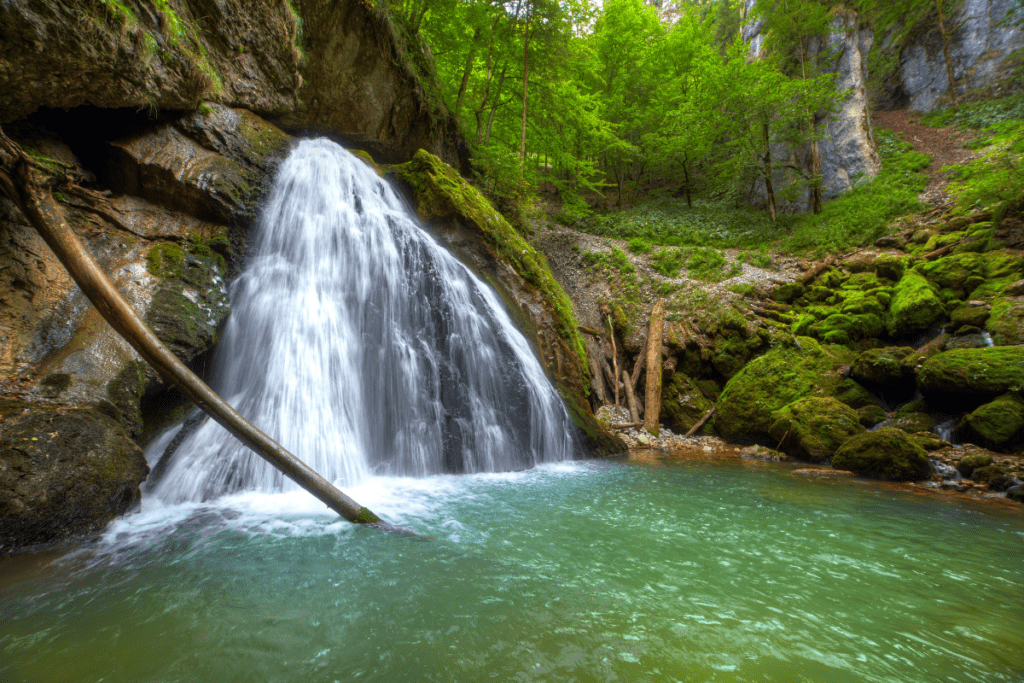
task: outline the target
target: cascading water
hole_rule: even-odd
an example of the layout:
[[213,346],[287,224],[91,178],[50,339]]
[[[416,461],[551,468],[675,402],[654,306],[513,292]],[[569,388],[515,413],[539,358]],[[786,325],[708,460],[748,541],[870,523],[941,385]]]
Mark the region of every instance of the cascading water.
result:
[[[213,387],[242,414],[325,477],[345,487],[371,474],[424,475],[436,473],[514,470],[571,457],[574,446],[570,419],[524,337],[513,325],[496,294],[419,227],[392,188],[359,159],[326,139],[301,141],[280,168],[258,228],[255,254],[231,290],[232,311],[218,352]],[[281,491],[291,483],[209,419],[182,442],[154,492],[166,502],[198,501],[241,490]]]

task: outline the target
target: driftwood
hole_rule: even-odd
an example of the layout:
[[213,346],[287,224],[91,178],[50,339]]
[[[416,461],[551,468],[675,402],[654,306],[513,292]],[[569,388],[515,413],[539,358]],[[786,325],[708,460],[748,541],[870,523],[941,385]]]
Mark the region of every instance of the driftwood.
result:
[[802,275],[798,280],[801,284],[806,285],[812,281],[821,273],[830,266],[834,264],[835,260],[834,256],[829,256],[826,260],[822,262]]
[[629,408],[631,418],[633,422],[639,422],[640,418],[635,396],[628,374],[624,368],[622,374],[625,390],[628,408]]
[[588,353],[592,376],[592,381],[591,386],[597,398],[602,405],[606,402],[603,379],[602,374],[595,360],[596,354],[592,352],[588,347]]
[[928,253],[923,256],[924,259],[931,261],[943,256],[959,245],[963,244],[967,240],[960,240],[956,242]]
[[618,430],[633,429],[641,427],[643,423],[641,422],[635,422],[631,423],[623,423],[611,425],[610,428],[614,430]]
[[[602,354],[601,360],[600,364],[604,374],[605,379],[609,382],[610,386],[616,387],[618,383],[617,379],[614,375],[612,370],[607,360]],[[606,393],[606,400],[612,398],[611,392]],[[615,393],[617,394],[617,389]]]
[[163,377],[174,384],[204,411],[241,441],[291,479],[350,522],[387,525],[369,509],[362,507],[249,422],[195,375],[164,345],[125,301],[107,276],[78,239],[52,195],[52,189],[67,190],[76,186],[76,194],[89,193],[76,185],[70,174],[58,179],[51,171],[48,177],[26,153],[0,130],[0,190],[13,201],[53,251],[83,292],[112,327]]
[[614,326],[612,316],[609,314],[607,318],[609,329],[609,337],[612,349],[612,355],[613,375],[615,379],[613,386],[615,402],[616,407],[620,406],[620,400],[618,384],[618,379],[619,375],[617,359],[617,350],[615,341]]
[[660,403],[662,384],[662,377],[659,371],[661,364],[660,358],[665,314],[665,299],[659,299],[653,306],[650,322],[647,343],[647,364],[644,426],[647,431],[656,434],[658,429],[660,413]]
[[701,420],[694,425],[683,437],[689,437],[696,433],[713,415],[715,412],[715,407],[712,407],[701,419]]
[[644,344],[636,360],[630,380],[631,386],[634,392],[637,390],[638,382],[642,369],[646,366],[647,346],[647,340],[645,339]]

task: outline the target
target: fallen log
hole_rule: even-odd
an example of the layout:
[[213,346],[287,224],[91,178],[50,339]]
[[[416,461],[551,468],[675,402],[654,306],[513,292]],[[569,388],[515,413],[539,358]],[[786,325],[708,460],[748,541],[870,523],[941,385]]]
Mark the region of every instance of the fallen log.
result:
[[815,279],[818,275],[830,266],[834,264],[835,260],[834,256],[829,256],[827,259],[805,273],[797,280],[805,286]]
[[689,437],[696,433],[713,415],[715,412],[715,407],[712,407],[701,419],[701,420],[694,425],[683,437]]
[[926,254],[922,257],[926,260],[931,261],[945,255],[956,247],[964,243],[967,240],[959,240],[959,241],[935,250]]
[[186,367],[156,336],[122,297],[111,281],[85,248],[66,221],[62,210],[53,197],[51,189],[62,189],[74,181],[68,174],[58,179],[52,173],[44,174],[26,153],[0,129],[0,190],[14,202],[66,268],[78,286],[112,327],[163,377],[174,384],[203,410],[233,435],[303,488],[352,523],[389,526],[370,510],[361,506],[249,422]]
[[611,425],[610,428],[614,430],[618,430],[633,429],[641,427],[643,423],[641,422],[635,422],[631,423],[623,423]]

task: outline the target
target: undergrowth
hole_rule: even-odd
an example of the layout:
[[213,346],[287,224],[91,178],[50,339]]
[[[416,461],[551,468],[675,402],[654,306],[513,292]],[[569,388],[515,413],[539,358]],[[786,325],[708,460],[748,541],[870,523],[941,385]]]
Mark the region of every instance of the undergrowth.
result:
[[932,162],[928,156],[913,150],[911,143],[901,141],[893,132],[883,129],[875,129],[881,163],[881,171],[873,180],[865,181],[825,205],[821,214],[808,214],[780,217],[790,228],[792,235],[779,245],[783,251],[819,255],[846,251],[863,245],[885,234],[892,219],[919,210],[921,206],[918,196],[927,184],[929,178],[921,172]]

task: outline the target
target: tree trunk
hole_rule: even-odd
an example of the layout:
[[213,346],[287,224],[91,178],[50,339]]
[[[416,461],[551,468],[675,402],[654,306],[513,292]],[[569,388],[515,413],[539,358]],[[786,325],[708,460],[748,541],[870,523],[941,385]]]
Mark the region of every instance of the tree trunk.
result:
[[613,373],[616,378],[614,385],[615,404],[618,408],[620,404],[620,400],[618,388],[618,377],[617,350],[615,340],[614,328],[612,316],[609,314],[607,318],[609,330],[609,337],[612,349],[612,361],[614,373]]
[[468,87],[468,83],[472,72],[472,68],[475,60],[476,41],[479,39],[480,31],[478,27],[474,32],[470,49],[467,56],[463,74],[460,85],[455,106],[455,120],[459,121],[464,98]]
[[[492,127],[496,111],[496,107],[492,106],[490,110],[489,116],[486,128],[486,132],[483,143],[486,146],[489,142],[491,135]],[[500,98],[504,81],[506,76],[507,64],[504,65],[500,74],[496,94],[496,98]]]
[[657,435],[659,425],[661,391],[662,387],[661,364],[660,360],[665,314],[665,299],[659,299],[654,305],[651,316],[647,344],[647,365],[644,427],[648,432]]
[[63,264],[82,291],[112,327],[163,377],[174,384],[203,410],[232,434],[283,473],[352,523],[383,523],[374,513],[358,504],[246,420],[186,367],[156,336],[126,302],[68,225],[46,182],[33,173],[34,162],[0,130],[0,190],[11,198]]
[[[521,159],[521,170],[525,173],[526,145],[528,98],[528,90],[529,68],[528,52],[530,33],[529,18],[527,21],[525,34],[523,64],[524,64],[523,77],[522,115],[521,130],[520,153]],[[522,177],[519,182],[522,183]]]
[[475,110],[475,114],[477,126],[476,135],[476,141],[478,145],[482,143],[483,127],[483,118],[482,114],[486,106],[488,100],[490,87],[493,75],[493,68],[494,27],[492,23],[491,32],[491,37],[488,55],[486,80],[484,92],[479,105]]
[[774,192],[771,174],[771,157],[769,127],[769,123],[763,123],[763,137],[765,148],[763,159],[764,163],[764,176],[770,216],[773,223],[777,218]]

